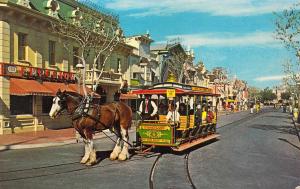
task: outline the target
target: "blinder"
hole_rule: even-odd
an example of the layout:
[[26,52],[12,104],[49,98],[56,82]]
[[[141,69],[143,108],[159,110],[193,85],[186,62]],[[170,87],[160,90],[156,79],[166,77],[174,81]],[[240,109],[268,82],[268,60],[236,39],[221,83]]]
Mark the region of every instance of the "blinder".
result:
[[57,114],[59,115],[60,114],[64,111],[62,110],[65,110],[67,107],[66,99],[66,95],[62,94],[58,94],[57,96],[58,96],[60,100],[59,99],[58,104],[61,108],[58,112]]

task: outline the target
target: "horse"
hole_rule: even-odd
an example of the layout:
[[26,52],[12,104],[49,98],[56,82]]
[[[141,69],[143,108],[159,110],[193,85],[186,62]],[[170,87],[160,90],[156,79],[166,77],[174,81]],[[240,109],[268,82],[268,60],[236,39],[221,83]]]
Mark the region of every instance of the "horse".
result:
[[[96,153],[93,143],[93,134],[97,131],[101,132],[102,130],[109,129],[114,132],[117,136],[116,144],[111,154],[109,159],[114,160],[118,159],[123,161],[129,158],[128,145],[129,147],[129,140],[128,131],[131,126],[132,118],[132,111],[130,107],[123,102],[115,102],[113,103],[109,103],[102,105],[93,104],[93,105],[87,115],[83,115],[75,117],[72,117],[72,124],[76,131],[80,134],[83,139],[85,146],[85,152],[83,157],[80,162],[80,163],[88,165],[92,165],[97,162]],[[63,91],[58,90],[55,97],[53,99],[53,103],[49,115],[52,119],[56,118],[65,108],[70,115],[74,115],[78,111],[81,102],[81,98],[69,92]]]

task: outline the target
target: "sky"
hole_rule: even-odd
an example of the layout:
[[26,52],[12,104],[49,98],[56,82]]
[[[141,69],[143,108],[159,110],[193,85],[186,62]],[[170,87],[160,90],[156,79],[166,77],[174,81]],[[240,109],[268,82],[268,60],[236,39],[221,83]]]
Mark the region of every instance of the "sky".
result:
[[148,1],[136,0],[92,0],[95,2],[119,15],[120,24],[126,36],[145,34],[148,30],[155,44],[164,43],[170,40],[177,38],[187,47],[194,49],[196,58],[195,62],[202,61],[208,69],[221,66],[227,68],[231,76],[246,80],[250,86],[255,86],[260,88],[271,87],[275,85],[279,85],[284,75],[282,65],[293,55],[285,49],[281,42],[275,39],[275,24],[276,16],[273,12],[279,12],[288,8],[299,0],[152,0]]

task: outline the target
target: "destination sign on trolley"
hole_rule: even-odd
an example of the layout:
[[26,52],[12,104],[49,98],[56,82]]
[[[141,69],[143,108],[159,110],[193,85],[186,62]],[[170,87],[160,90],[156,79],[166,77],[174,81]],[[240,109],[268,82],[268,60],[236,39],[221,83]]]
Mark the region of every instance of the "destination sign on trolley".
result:
[[167,89],[167,98],[174,98],[176,94],[174,93],[176,93],[175,90],[176,89]]

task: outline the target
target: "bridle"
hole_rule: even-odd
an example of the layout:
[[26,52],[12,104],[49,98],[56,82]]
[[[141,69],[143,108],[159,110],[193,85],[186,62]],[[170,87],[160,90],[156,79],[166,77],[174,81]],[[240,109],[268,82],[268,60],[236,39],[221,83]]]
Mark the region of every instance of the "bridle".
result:
[[60,99],[57,103],[58,103],[58,105],[62,108],[57,112],[57,116],[62,114],[63,111],[67,109],[66,95],[62,94],[60,94],[56,96]]

